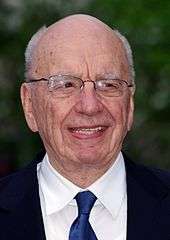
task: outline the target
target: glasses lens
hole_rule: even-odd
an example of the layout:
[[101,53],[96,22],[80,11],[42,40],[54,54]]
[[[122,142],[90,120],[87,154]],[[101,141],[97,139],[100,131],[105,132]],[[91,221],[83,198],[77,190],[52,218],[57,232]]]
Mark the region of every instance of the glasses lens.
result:
[[107,96],[121,96],[123,94],[124,90],[126,87],[126,82],[123,81],[118,79],[111,80],[107,79],[109,80],[102,80],[96,81],[96,89],[99,90],[100,94]]
[[64,97],[73,95],[77,93],[80,89],[82,85],[82,83],[81,79],[75,77],[64,75],[60,75],[58,76],[54,76],[49,79],[49,90],[55,94],[59,97]]

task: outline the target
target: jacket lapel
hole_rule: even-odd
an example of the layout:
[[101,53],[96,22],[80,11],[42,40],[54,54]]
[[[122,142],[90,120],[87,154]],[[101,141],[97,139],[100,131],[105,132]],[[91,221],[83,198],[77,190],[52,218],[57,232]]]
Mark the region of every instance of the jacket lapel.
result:
[[[127,228],[127,240],[152,240],[150,239],[159,240],[170,240],[170,215],[168,216],[168,212],[170,213],[170,198],[169,189],[154,175],[152,171],[144,167],[136,165],[129,160],[125,159],[126,170],[127,176],[127,195],[128,199]],[[167,203],[165,207],[165,202]]]
[[37,165],[36,161],[28,167],[25,170],[21,171],[14,176],[9,177],[9,183],[6,182],[7,187],[6,187],[0,198],[0,221],[1,229],[5,230],[0,232],[0,239],[3,240],[13,239],[22,240],[46,240],[45,235],[43,222],[40,204],[38,184],[37,175]]

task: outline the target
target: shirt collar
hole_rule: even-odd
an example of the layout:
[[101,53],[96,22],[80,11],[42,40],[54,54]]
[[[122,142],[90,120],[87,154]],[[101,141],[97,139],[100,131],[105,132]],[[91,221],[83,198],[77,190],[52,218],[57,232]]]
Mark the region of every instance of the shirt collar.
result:
[[120,152],[116,160],[113,165],[109,168],[107,172],[91,185],[88,189],[95,194],[95,195],[98,199],[109,211],[112,214],[113,218],[116,218],[118,214],[124,199],[125,199],[126,195],[126,177],[125,166],[123,156],[121,152]]
[[38,177],[40,189],[43,195],[45,205],[45,209],[46,215],[49,215],[64,208],[75,196],[80,190],[80,188],[64,177],[55,170],[52,166],[49,161],[48,155],[46,153],[43,160],[38,167]]
[[[47,153],[42,162],[38,166],[38,178],[41,191],[43,195],[45,206],[45,211],[47,216],[62,209],[68,204],[69,204],[78,192],[84,190],[77,186],[57,172],[52,166],[49,161]],[[124,162],[123,158],[122,153],[119,153],[118,157],[112,166],[108,169],[106,173],[102,176],[90,186],[89,185],[88,189],[95,194],[98,199],[96,204],[103,204],[107,208],[115,219],[118,214],[124,198],[126,194],[126,176]]]

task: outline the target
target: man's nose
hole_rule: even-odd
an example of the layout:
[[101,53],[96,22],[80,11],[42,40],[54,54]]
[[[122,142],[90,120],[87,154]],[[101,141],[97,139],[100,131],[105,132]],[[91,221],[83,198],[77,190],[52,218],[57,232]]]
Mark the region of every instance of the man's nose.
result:
[[79,96],[79,98],[77,104],[75,106],[75,110],[80,113],[87,115],[94,115],[102,111],[103,109],[103,105],[100,100],[96,93],[93,82],[89,82],[91,81],[87,82],[86,83]]

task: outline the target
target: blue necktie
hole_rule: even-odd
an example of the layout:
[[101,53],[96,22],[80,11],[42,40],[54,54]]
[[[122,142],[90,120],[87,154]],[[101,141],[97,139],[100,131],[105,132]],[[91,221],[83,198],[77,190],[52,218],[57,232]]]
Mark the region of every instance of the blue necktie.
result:
[[75,198],[77,202],[78,210],[78,217],[76,218],[71,226],[69,236],[69,240],[97,240],[97,238],[89,222],[89,216],[92,208],[96,200],[96,196],[91,192],[89,191],[85,191],[83,192],[79,192],[76,196]]

